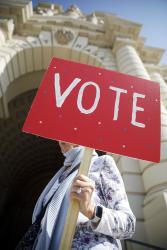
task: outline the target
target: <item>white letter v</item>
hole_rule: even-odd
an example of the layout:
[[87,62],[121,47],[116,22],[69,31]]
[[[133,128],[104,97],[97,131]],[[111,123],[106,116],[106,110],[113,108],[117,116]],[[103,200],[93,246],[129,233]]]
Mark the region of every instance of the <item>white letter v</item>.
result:
[[67,88],[64,92],[65,93],[61,94],[60,85],[60,77],[59,73],[55,73],[55,77],[54,82],[55,89],[56,105],[57,107],[61,107],[62,106],[64,102],[67,97],[75,87],[81,80],[82,79],[77,78],[76,77],[73,81]]

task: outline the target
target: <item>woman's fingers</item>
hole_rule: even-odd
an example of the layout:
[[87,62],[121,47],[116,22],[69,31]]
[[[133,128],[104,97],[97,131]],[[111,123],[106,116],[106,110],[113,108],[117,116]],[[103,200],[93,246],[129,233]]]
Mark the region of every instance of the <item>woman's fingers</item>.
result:
[[87,187],[91,187],[93,190],[95,188],[95,184],[92,182],[85,182],[77,180],[77,182],[76,180],[73,184],[74,187],[81,187],[82,188]]
[[93,188],[92,186],[88,186],[82,187],[73,186],[71,190],[71,193],[75,193],[78,197],[79,196],[84,193],[92,194]]
[[75,199],[79,201],[79,205],[80,211],[81,212],[87,217],[91,219],[94,212],[95,205],[93,200],[92,199],[92,195],[94,191],[95,187],[95,183],[91,179],[86,176],[82,175],[77,175],[79,176],[76,176],[72,184],[71,189],[70,195],[72,199]]
[[92,181],[90,178],[84,175],[77,175],[74,179],[74,180],[77,179],[83,181]]
[[94,181],[93,181],[86,176],[80,175],[76,177],[75,178],[73,182],[73,186],[80,187],[91,187],[93,189],[95,188],[95,184]]

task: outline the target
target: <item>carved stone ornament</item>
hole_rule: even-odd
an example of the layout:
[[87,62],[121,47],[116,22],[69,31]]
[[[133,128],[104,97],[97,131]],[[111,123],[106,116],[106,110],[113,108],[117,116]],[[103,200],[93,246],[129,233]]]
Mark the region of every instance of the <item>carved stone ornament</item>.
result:
[[60,29],[56,31],[55,36],[56,39],[58,43],[62,45],[66,45],[74,38],[74,34],[69,30],[65,29]]
[[[13,19],[1,18],[0,19],[0,26],[2,30],[2,32],[3,32],[5,36],[5,40],[7,39],[11,40],[12,38],[12,37],[14,30],[14,24]],[[2,38],[2,34],[1,35],[1,39]]]
[[14,19],[10,19],[8,22],[7,26],[8,28],[8,36],[9,40],[12,39],[13,34],[15,26],[13,20]]
[[87,16],[87,20],[93,23],[94,24],[98,24],[98,19],[95,14],[96,13],[93,13]]
[[6,39],[5,32],[4,33],[3,29],[0,28],[0,46],[4,44],[5,44]]
[[49,8],[45,8],[37,7],[38,8],[34,11],[38,14],[44,16],[53,16],[58,14],[58,10],[51,8],[53,7]]
[[82,18],[84,17],[83,13],[81,11],[78,6],[74,5],[71,5],[66,11],[66,15],[67,15],[75,19]]

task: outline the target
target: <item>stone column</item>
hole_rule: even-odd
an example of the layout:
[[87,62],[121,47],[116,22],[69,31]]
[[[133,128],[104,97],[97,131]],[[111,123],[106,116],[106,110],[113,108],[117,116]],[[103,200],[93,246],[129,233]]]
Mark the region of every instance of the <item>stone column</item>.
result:
[[128,74],[133,75],[146,79],[150,79],[149,75],[144,66],[136,50],[133,46],[126,44],[128,45],[121,46],[121,47],[117,49],[116,54],[117,64],[119,71]]
[[[161,162],[157,164],[151,162],[139,160],[139,164],[142,177],[146,194],[144,200],[144,206],[143,210],[144,214],[145,225],[149,242],[163,247],[167,246],[166,240],[167,222],[167,195],[164,193],[167,189],[167,112],[162,103],[161,108]],[[119,71],[125,73],[149,80],[150,77],[143,64],[135,48],[130,45],[126,44],[121,46],[115,51],[116,55],[117,63]]]
[[[134,236],[136,240],[140,240],[148,243],[144,222],[144,216],[142,207],[144,202],[145,194],[144,185],[141,172],[140,165],[139,161],[130,157],[120,156],[119,160],[117,160],[117,164],[122,175],[125,185],[126,190],[131,207],[135,215],[137,220],[136,227],[136,231]],[[149,79],[149,76],[141,61],[141,60],[134,47],[130,44],[122,44],[123,42],[119,39],[115,45],[114,49],[117,65],[118,70],[123,73],[129,74],[130,75],[134,75],[142,78]],[[132,42],[133,46],[135,44]]]
[[160,86],[161,96],[161,100],[163,104],[167,111],[167,85],[163,78],[159,72],[152,72],[150,75],[152,80],[156,82],[159,82]]

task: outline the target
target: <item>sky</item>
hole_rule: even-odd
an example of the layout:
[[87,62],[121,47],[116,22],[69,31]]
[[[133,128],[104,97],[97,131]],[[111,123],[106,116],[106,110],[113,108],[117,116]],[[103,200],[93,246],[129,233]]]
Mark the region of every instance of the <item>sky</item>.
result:
[[145,45],[153,47],[162,48],[166,50],[161,60],[161,64],[167,64],[167,0],[33,0],[34,7],[38,2],[49,2],[59,4],[63,7],[64,11],[72,4],[76,4],[80,8],[83,13],[89,14],[95,11],[102,11],[114,14],[122,18],[137,22],[143,25],[141,29],[140,37],[141,36],[146,38]]

